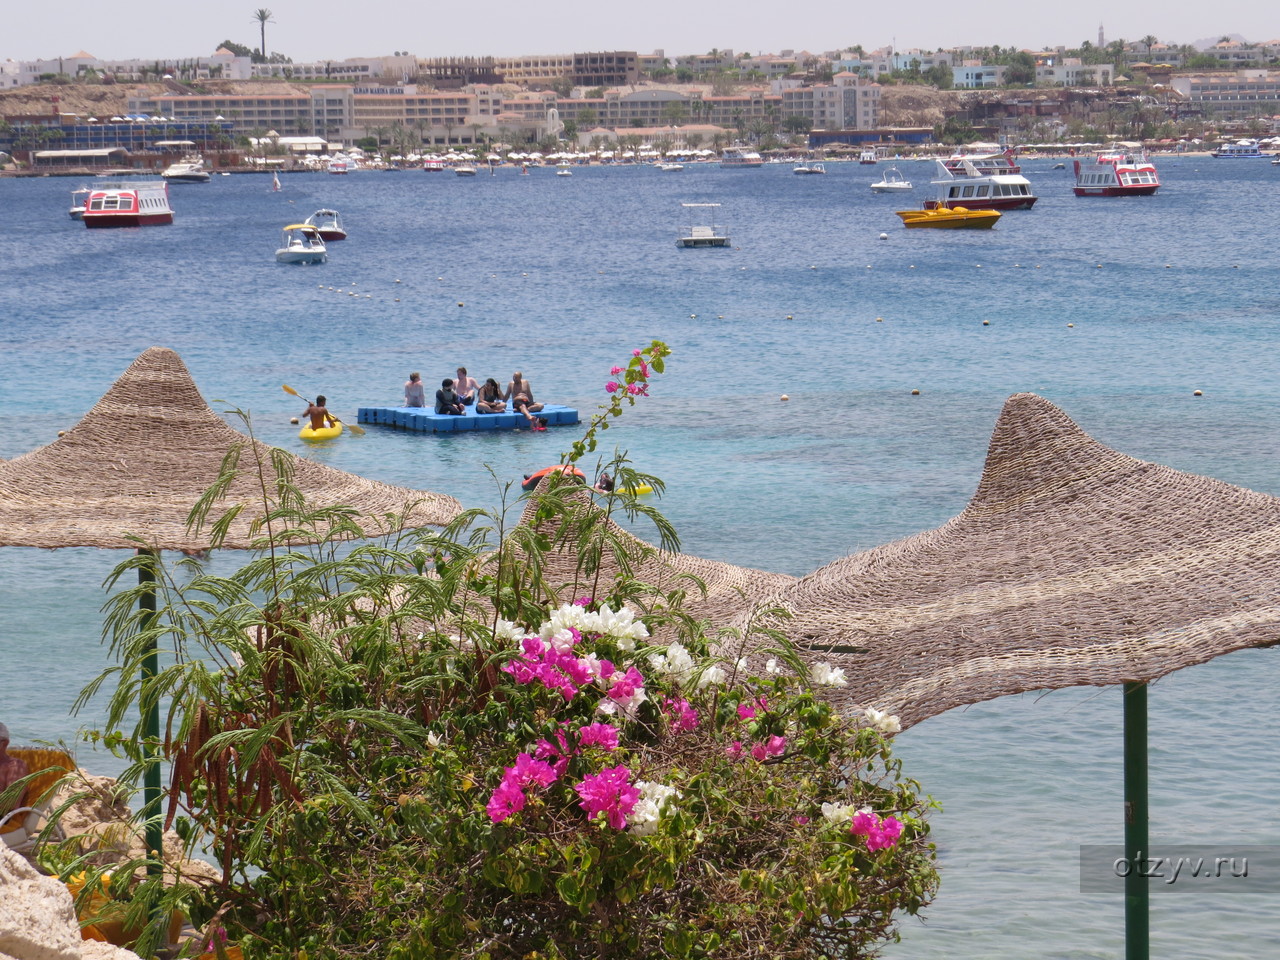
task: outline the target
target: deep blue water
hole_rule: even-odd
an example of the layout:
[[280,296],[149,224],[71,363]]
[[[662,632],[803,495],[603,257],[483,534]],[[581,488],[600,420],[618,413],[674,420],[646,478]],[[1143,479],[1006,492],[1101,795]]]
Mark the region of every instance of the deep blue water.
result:
[[[610,367],[655,337],[672,345],[667,374],[606,438],[670,484],[663,504],[689,553],[800,575],[842,555],[936,526],[962,510],[978,479],[992,425],[1009,394],[1030,390],[1052,400],[1101,441],[1137,456],[1278,495],[1276,422],[1280,404],[1274,357],[1280,332],[1273,198],[1280,173],[1269,164],[1181,158],[1158,161],[1164,187],[1152,198],[1073,198],[1069,173],[1034,160],[1026,171],[1042,200],[1032,212],[1009,212],[992,232],[905,231],[892,211],[925,199],[931,164],[899,163],[917,188],[909,198],[871,194],[879,169],[828,163],[826,177],[794,177],[786,165],[755,170],[600,168],[466,179],[422,172],[287,175],[278,194],[264,176],[217,177],[208,185],[173,185],[174,226],[91,232],[65,215],[76,179],[0,180],[0,458],[16,457],[74,424],[144,348],[159,344],[178,350],[214,409],[247,408],[265,440],[379,480],[451,493],[472,506],[498,499],[485,465],[506,479],[553,461],[576,433],[422,436],[376,430],[305,451],[288,419],[302,409],[280,386],[327,395],[335,412],[352,420],[356,406],[395,403],[411,369],[432,385],[462,363],[479,379],[524,370],[540,398],[594,409]],[[1121,952],[1122,904],[1077,890],[1076,844],[1121,839],[1119,692],[1085,689],[1001,700],[932,719],[898,738],[908,769],[946,808],[935,820],[945,879],[927,923],[909,922],[889,958],[1110,957]],[[1165,679],[1151,690],[1153,837],[1200,842],[1277,842],[1276,655],[1262,651],[1234,655]],[[98,713],[67,716],[75,695],[105,664],[99,641],[101,582],[119,556],[98,550],[0,550],[0,652],[0,712],[19,740],[69,737]],[[1273,908],[1248,896],[1157,898],[1153,955],[1224,958],[1278,952],[1280,933]],[[321,207],[338,208],[351,235],[323,266],[286,268],[273,262],[280,227]],[[733,250],[678,251],[683,202],[718,202]],[[108,773],[115,761],[82,749],[81,764]]]

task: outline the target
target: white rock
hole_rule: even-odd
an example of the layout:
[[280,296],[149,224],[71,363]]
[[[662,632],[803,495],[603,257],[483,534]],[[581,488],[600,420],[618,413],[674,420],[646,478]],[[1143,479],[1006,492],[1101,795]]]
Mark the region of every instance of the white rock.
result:
[[0,901],[5,907],[0,913],[0,956],[17,960],[80,960],[82,940],[70,893],[65,886],[55,879],[41,875],[24,857],[0,843]]

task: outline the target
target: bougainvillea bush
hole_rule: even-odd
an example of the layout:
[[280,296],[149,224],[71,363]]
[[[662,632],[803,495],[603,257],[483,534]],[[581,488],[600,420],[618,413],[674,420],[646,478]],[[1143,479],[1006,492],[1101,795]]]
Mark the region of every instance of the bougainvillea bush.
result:
[[[537,528],[507,526],[504,511],[466,514],[451,529],[350,546],[350,518],[309,513],[276,468],[278,530],[311,530],[315,548],[285,548],[269,530],[262,555],[231,576],[211,576],[196,559],[160,573],[159,615],[152,626],[130,613],[133,596],[120,594],[112,624],[123,659],[112,718],[122,724],[141,696],[161,695],[172,708],[160,752],[172,767],[166,819],[223,870],[218,883],[167,888],[199,922],[216,924],[251,957],[499,958],[862,957],[894,936],[895,917],[916,912],[930,900],[938,882],[925,814],[931,805],[891,755],[896,719],[867,708],[841,715],[822,696],[845,681],[841,671],[793,649],[784,637],[733,633],[680,616],[681,593],[662,595],[628,576],[604,577],[598,554],[650,549],[601,535],[580,546],[588,592],[555,597],[543,580],[539,558],[554,542]],[[667,351],[657,342],[611,373],[609,404],[568,459],[594,451],[596,431],[647,390]],[[540,493],[541,509],[564,529],[618,511],[653,515],[626,495],[607,494],[587,505],[555,484]],[[144,682],[136,660],[152,638],[176,652],[173,666]],[[621,457],[605,465],[629,478],[631,466]]]

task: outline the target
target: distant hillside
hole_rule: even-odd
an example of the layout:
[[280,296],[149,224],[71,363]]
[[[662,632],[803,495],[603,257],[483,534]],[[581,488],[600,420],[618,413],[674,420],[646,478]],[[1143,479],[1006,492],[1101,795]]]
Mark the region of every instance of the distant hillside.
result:
[[[199,90],[173,82],[103,84],[97,85],[44,83],[0,91],[0,116],[51,114],[57,112],[104,119],[126,113],[128,97],[182,92],[219,94],[260,95],[278,94],[286,89],[305,93],[308,87],[277,81],[241,81],[213,80],[201,82]],[[53,97],[59,98],[55,109]]]

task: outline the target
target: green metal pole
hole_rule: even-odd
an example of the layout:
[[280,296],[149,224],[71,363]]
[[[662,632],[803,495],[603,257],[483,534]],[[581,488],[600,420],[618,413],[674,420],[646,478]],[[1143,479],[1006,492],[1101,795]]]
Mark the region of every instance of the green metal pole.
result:
[[[159,763],[155,762],[160,733],[159,699],[148,692],[149,683],[158,673],[158,650],[152,640],[143,659],[142,670],[144,692],[142,698],[144,743],[143,750],[147,764],[144,775],[144,796],[145,838],[148,855],[154,859],[148,870],[152,875],[162,873],[159,856],[163,851],[163,831],[160,817],[161,807],[161,780]],[[152,626],[156,617],[155,568],[156,552],[141,549],[137,552],[143,560],[138,569],[138,584],[145,589],[138,603],[142,612],[141,627],[145,630]]]
[[1125,879],[1125,920],[1126,960],[1150,960],[1149,896],[1149,882],[1145,874],[1145,863],[1149,855],[1148,758],[1148,730],[1147,685],[1141,682],[1124,682],[1124,759],[1125,853],[1128,869]]

